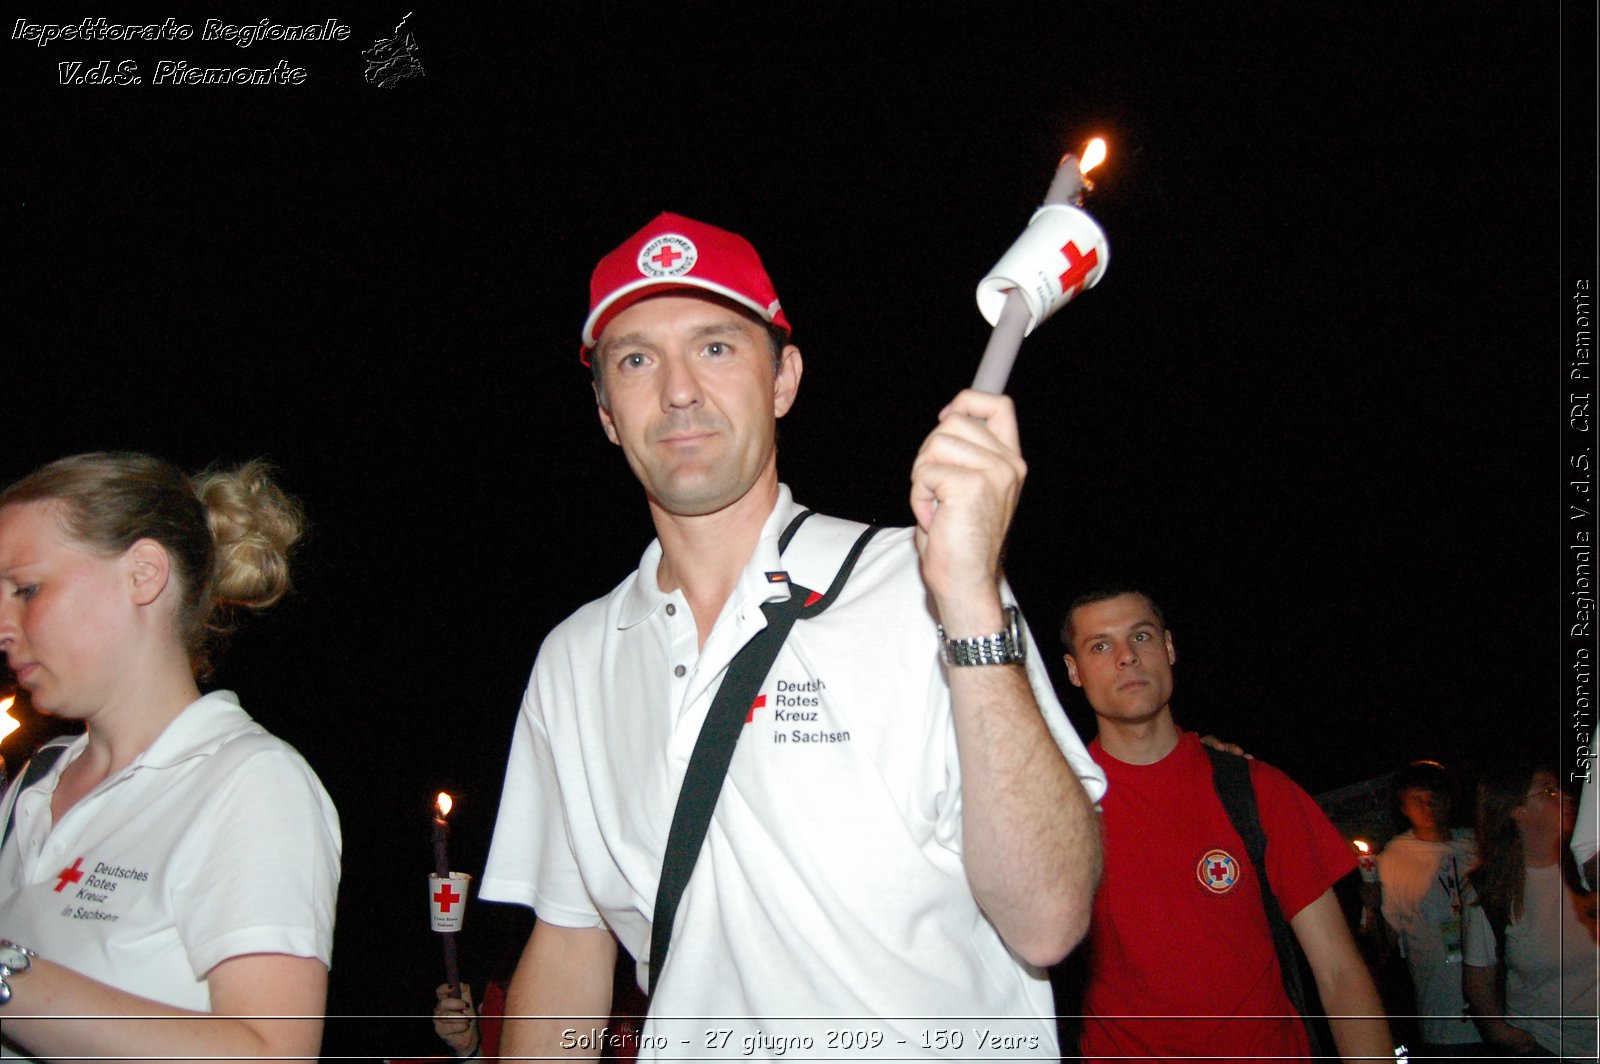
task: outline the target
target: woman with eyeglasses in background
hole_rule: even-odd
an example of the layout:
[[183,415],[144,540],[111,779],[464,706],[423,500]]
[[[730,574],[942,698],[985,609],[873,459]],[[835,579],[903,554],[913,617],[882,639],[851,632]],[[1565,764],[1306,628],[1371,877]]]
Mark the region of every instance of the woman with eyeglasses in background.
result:
[[1593,1061],[1596,1056],[1596,928],[1593,899],[1581,886],[1567,843],[1573,829],[1575,802],[1563,793],[1553,772],[1524,763],[1490,772],[1480,783],[1478,806],[1478,863],[1469,877],[1475,896],[1466,913],[1463,974],[1465,997],[1486,1040],[1500,1052]]

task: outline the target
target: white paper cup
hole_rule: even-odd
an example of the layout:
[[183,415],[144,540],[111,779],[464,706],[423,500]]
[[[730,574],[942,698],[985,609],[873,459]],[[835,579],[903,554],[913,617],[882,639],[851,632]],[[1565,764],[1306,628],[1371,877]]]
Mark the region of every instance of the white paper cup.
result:
[[433,874],[429,875],[429,901],[431,930],[438,932],[450,932],[462,930],[471,875],[452,871],[447,879]]
[[1068,205],[1047,204],[1034,213],[1027,228],[978,286],[976,296],[980,311],[991,326],[997,323],[1008,291],[1015,290],[1025,300],[1030,316],[1024,335],[1030,334],[1043,321],[1081,292],[1099,283],[1109,262],[1109,246],[1102,228],[1084,210]]

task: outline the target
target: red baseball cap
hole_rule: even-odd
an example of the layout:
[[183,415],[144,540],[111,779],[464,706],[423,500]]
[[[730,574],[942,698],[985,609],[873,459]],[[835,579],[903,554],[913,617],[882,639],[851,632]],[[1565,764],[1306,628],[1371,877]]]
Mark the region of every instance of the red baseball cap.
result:
[[665,211],[603,258],[591,277],[591,309],[583,327],[580,360],[586,365],[599,336],[614,317],[643,297],[674,289],[700,289],[745,307],[762,320],[792,334],[773,285],[753,245],[738,234]]

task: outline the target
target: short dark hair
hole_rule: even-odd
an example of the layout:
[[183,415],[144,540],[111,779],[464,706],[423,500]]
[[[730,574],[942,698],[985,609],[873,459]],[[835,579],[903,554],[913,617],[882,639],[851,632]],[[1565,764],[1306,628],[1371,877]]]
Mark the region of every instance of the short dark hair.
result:
[[1113,584],[1100,587],[1077,596],[1066,609],[1060,629],[1060,637],[1067,654],[1073,654],[1075,634],[1073,622],[1074,613],[1079,608],[1131,594],[1139,595],[1148,602],[1157,621],[1164,629],[1166,624],[1163,610],[1151,595],[1135,586]]
[[1441,764],[1430,760],[1417,760],[1411,762],[1395,773],[1391,781],[1391,789],[1397,797],[1405,791],[1412,789],[1421,789],[1451,797],[1453,789],[1449,771]]

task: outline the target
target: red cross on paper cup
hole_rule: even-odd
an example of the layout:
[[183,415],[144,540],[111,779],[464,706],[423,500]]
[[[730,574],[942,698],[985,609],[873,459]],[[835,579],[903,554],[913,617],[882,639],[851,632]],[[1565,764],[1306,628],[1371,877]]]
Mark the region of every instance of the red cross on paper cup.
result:
[[1008,292],[1014,290],[1023,298],[1030,314],[1025,336],[1068,301],[1099,282],[1109,262],[1109,247],[1104,233],[1090,215],[1075,206],[1049,203],[1035,212],[1027,228],[978,286],[977,295],[978,308],[991,325],[997,323]]
[[442,932],[460,931],[463,925],[467,897],[471,876],[465,873],[452,872],[448,878],[429,874],[429,890],[430,924],[432,930]]

